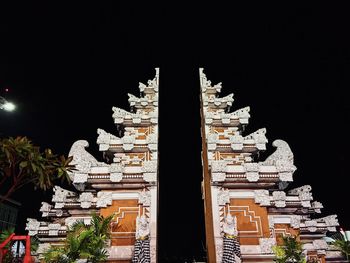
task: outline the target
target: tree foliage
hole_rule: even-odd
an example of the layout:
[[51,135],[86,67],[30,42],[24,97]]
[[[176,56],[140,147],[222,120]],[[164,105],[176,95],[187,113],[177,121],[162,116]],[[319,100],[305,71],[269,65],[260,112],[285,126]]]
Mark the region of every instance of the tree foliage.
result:
[[348,260],[350,259],[350,242],[344,234],[340,232],[338,232],[333,235],[332,236],[333,241],[331,243],[335,248],[341,251],[344,257]]
[[86,259],[92,263],[105,261],[108,256],[106,249],[107,242],[110,237],[110,226],[114,215],[111,215],[105,218],[99,215],[93,214],[90,225],[85,225],[83,221],[76,221],[70,228],[64,246],[60,247],[51,247],[45,252],[44,257],[45,262],[50,263],[71,263],[76,262],[77,259]]
[[293,236],[283,236],[283,245],[281,246],[275,246],[274,245],[273,250],[275,254],[275,258],[274,261],[280,263],[287,263],[291,262],[300,263],[306,263],[306,260],[304,255],[303,254],[302,245],[297,239],[297,237]]
[[0,203],[10,196],[16,191],[27,184],[33,184],[37,188],[44,190],[46,190],[53,187],[53,182],[58,179],[65,181],[69,181],[68,172],[73,170],[75,168],[69,163],[72,161],[72,157],[66,158],[63,156],[58,156],[49,149],[45,149],[42,153],[39,147],[32,144],[32,142],[25,137],[11,138],[0,138],[0,185],[1,193],[4,197],[0,198]]

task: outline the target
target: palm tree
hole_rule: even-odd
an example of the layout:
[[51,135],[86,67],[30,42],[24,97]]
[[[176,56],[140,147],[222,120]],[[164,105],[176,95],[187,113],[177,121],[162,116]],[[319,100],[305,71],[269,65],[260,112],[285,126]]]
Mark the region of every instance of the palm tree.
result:
[[[329,237],[324,238],[326,241],[332,245],[342,253],[344,257],[348,260],[350,259],[350,241],[348,238],[348,237],[342,229],[340,229],[340,232],[338,232]],[[347,230],[346,233],[349,233]]]
[[107,252],[105,248],[110,237],[110,226],[114,215],[111,215],[105,218],[99,215],[93,214],[90,225],[85,225],[83,221],[78,221],[72,225],[67,236],[66,241],[63,247],[51,247],[44,255],[45,262],[52,263],[72,263],[79,259],[87,259],[88,262],[94,263],[106,260],[108,256]]

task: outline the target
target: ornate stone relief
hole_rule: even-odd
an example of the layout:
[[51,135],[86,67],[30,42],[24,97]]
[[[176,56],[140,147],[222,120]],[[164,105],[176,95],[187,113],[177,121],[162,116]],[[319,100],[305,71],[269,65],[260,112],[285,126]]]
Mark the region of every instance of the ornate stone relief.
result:
[[327,216],[322,218],[317,219],[317,221],[321,221],[321,222],[323,221],[326,225],[328,230],[332,232],[335,232],[336,230],[336,226],[339,226],[339,221],[338,223],[337,215],[329,215],[331,216]]
[[101,151],[105,151],[108,150],[111,142],[111,140],[119,140],[120,138],[109,133],[108,133],[102,129],[98,128],[97,131],[97,132],[99,135],[97,139],[97,143],[101,146],[99,147]]
[[54,189],[54,196],[53,194],[52,202],[55,203],[55,208],[63,208],[65,204],[66,200],[67,202],[67,197],[73,197],[77,195],[74,192],[66,190],[58,186],[54,186],[53,191]]
[[111,183],[112,182],[120,182],[123,178],[123,172],[124,166],[120,163],[112,163],[109,168],[110,176]]
[[317,230],[317,221],[315,220],[308,220],[304,222],[304,223],[307,228],[309,232],[316,232]]
[[249,115],[250,109],[249,105],[248,107],[246,107],[239,109],[232,113],[231,112],[232,116],[237,116],[239,118],[246,119],[250,118],[250,113]]
[[42,217],[46,217],[49,216],[49,212],[50,212],[52,208],[52,204],[51,206],[50,204],[46,202],[42,202],[41,205],[40,212],[42,212]]
[[97,198],[96,207],[98,208],[102,207],[106,207],[110,205],[112,205],[112,192],[107,192],[101,191],[97,193]]
[[135,142],[135,136],[133,135],[125,135],[120,139],[122,139],[123,145],[123,149],[126,151],[131,151],[133,149]]
[[35,219],[31,218],[27,218],[27,221],[25,230],[28,230],[29,233],[28,234],[29,236],[33,236],[37,235],[40,227],[40,222]]
[[290,225],[291,225],[292,228],[298,229],[300,228],[301,216],[297,215],[291,215],[290,219],[291,221]]
[[245,140],[249,139],[253,139],[254,140],[256,144],[266,144],[268,141],[265,135],[266,133],[266,128],[262,128],[244,137]]
[[273,254],[272,247],[276,245],[276,239],[274,238],[259,238],[259,241],[262,255],[263,254]]
[[157,171],[157,161],[144,161],[143,164],[143,171],[147,173],[156,173]]
[[244,163],[243,165],[246,171],[246,176],[248,181],[251,182],[257,182],[259,179],[259,164],[257,163]]
[[271,144],[275,147],[277,147],[276,151],[269,156],[264,162],[261,163],[264,165],[275,165],[279,163],[281,161],[286,161],[284,162],[293,164],[294,162],[294,157],[293,153],[290,148],[287,142],[286,142],[282,140],[276,140]]
[[223,172],[225,173],[226,171],[228,161],[227,163],[227,161],[217,160],[213,160],[211,164],[211,169],[212,173],[217,172]]
[[229,190],[225,189],[227,190],[220,189],[218,192],[218,197],[217,195],[218,200],[218,204],[219,206],[223,206],[230,202]]
[[317,250],[324,250],[328,248],[328,245],[326,241],[321,239],[317,239],[319,240],[314,240],[313,243],[313,247]]
[[321,210],[323,207],[322,203],[318,202],[319,201],[315,201],[311,203],[311,207],[314,209],[316,213],[321,213]]
[[80,206],[83,208],[90,208],[94,200],[94,197],[92,193],[88,192],[83,192],[85,193],[81,193],[79,197]]
[[311,189],[312,189],[310,185],[304,185],[304,186],[293,189],[291,189],[288,193],[292,195],[298,195],[300,200],[303,207],[311,207],[311,205],[310,201],[313,200],[312,193],[311,194]]
[[144,181],[149,182],[156,182],[157,180],[157,173],[154,173],[144,172],[143,177]]
[[49,234],[49,236],[58,236],[59,230],[61,229],[61,225],[59,224],[48,224]]
[[228,213],[225,218],[223,226],[223,233],[227,235],[233,236],[237,236],[238,235],[237,224],[237,219],[236,217],[231,215],[231,213]]
[[141,217],[138,216],[136,220],[136,233],[135,235],[136,239],[143,239],[148,236],[150,235],[150,229],[148,219],[144,216],[146,215],[142,215]]
[[244,140],[243,136],[240,135],[240,134],[236,134],[230,137],[231,146],[232,150],[242,150],[243,148],[243,144]]
[[274,191],[272,194],[272,195],[274,202],[275,206],[278,207],[285,207],[286,205],[286,193],[283,191]]
[[294,157],[292,152],[289,146],[286,141],[280,140],[275,140],[272,145],[277,148],[275,152],[270,155],[264,162],[261,162],[262,165],[267,165],[276,166],[277,171],[279,172],[279,176],[281,181],[293,181],[292,177],[294,172],[295,172],[296,168],[293,163],[294,163]]
[[207,138],[208,150],[215,150],[216,148],[217,142],[219,138],[219,135],[215,133],[212,133],[208,134]]
[[148,191],[144,190],[144,191],[139,192],[139,203],[140,203],[144,206],[150,206],[151,204],[151,193]]
[[269,206],[271,205],[270,201],[271,199],[269,195],[269,191],[267,190],[254,190],[255,197],[255,203],[257,203],[261,205],[262,206]]

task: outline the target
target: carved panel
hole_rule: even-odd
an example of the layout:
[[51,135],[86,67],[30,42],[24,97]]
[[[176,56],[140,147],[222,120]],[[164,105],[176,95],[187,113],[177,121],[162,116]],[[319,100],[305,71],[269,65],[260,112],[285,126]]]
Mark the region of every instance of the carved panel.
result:
[[129,200],[113,200],[112,205],[105,208],[101,208],[100,213],[104,216],[115,214],[112,225],[111,232],[111,246],[127,246],[134,245],[135,240],[136,224],[136,217],[141,214],[142,209],[139,205],[139,199],[131,199]]
[[[299,230],[293,228],[288,224],[275,224],[274,227],[275,235],[277,243],[277,245],[283,245],[283,241],[282,237],[285,236],[298,236],[299,234]],[[299,240],[299,237],[298,238]]]
[[228,206],[228,210],[232,215],[237,217],[238,232],[239,240],[241,245],[259,245],[259,238],[269,238],[270,236],[268,217],[267,211],[265,207],[262,207],[255,203],[254,199],[238,199],[230,199],[230,205]]

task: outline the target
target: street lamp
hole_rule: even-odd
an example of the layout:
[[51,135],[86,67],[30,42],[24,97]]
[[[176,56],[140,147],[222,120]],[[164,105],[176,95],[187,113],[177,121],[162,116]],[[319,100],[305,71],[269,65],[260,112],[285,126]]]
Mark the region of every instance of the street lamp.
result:
[[4,98],[0,96],[0,108],[1,110],[10,111],[10,112],[14,110],[15,110],[16,106],[12,103],[8,101]]

